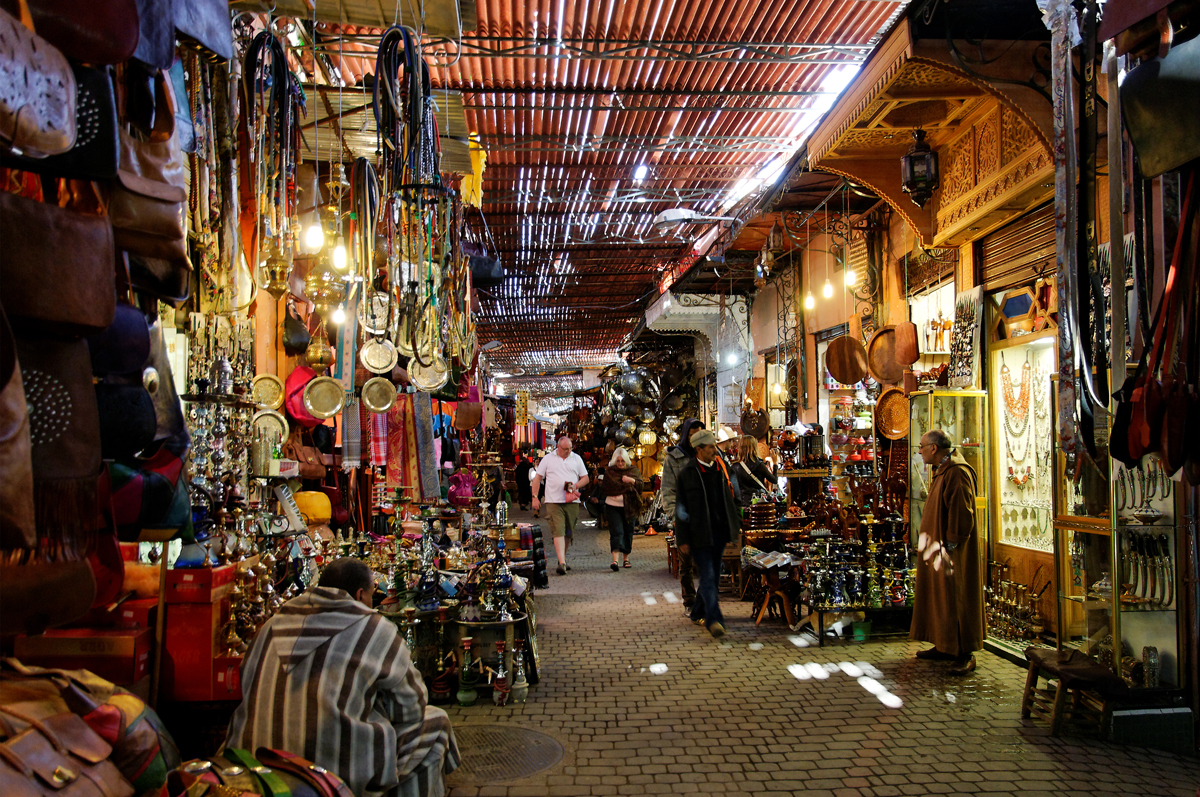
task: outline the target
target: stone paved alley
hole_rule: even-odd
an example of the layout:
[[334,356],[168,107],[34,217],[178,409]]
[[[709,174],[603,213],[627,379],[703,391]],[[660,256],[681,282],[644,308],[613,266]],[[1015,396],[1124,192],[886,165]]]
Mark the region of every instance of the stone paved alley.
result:
[[1046,796],[1051,795],[1166,795],[1196,797],[1200,782],[1200,760],[1143,748],[1119,746],[1081,736],[1049,737],[1044,723],[1019,718],[1025,671],[991,654],[979,653],[977,672],[962,679],[945,675],[946,664],[913,659],[919,646],[906,640],[816,646],[813,637],[794,637],[780,621],[765,620],[757,629],[749,617],[750,605],[721,596],[729,635],[719,642],[683,617],[677,583],[668,576],[665,537],[635,537],[631,570],[610,571],[607,533],[585,526],[567,556],[574,569],[564,578],[551,573],[551,589],[538,593],[542,680],[525,705],[497,708],[489,703],[449,709],[455,724],[508,723],[550,734],[566,751],[559,764],[528,778],[484,784],[452,775],[453,796],[795,793],[810,797],[950,794]]

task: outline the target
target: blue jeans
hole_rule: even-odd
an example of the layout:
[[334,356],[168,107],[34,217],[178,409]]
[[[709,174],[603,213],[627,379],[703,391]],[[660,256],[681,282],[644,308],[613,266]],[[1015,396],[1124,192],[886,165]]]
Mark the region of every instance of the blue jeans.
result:
[[691,620],[704,620],[706,627],[710,627],[715,623],[723,623],[723,616],[719,605],[718,586],[723,554],[724,544],[711,546],[692,546],[690,550],[698,582],[696,589],[696,595],[691,614]]
[[608,524],[610,536],[610,550],[628,555],[631,551],[634,526],[635,521],[625,517],[625,507],[604,504],[604,514]]

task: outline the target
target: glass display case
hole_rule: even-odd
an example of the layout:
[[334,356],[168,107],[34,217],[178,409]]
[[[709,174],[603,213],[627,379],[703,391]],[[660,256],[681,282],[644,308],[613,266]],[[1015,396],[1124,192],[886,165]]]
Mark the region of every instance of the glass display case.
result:
[[1168,477],[1154,454],[1146,456],[1132,469],[1108,458],[1106,448],[1098,450],[1100,465],[1085,454],[1069,455],[1056,448],[1054,520],[1059,590],[1059,646],[1077,648],[1115,671],[1133,688],[1154,689],[1180,688],[1182,675],[1179,656],[1182,645],[1178,592],[1180,577],[1177,566],[1179,531],[1176,481]]
[[920,438],[931,429],[941,429],[951,437],[960,453],[976,472],[978,489],[976,511],[981,551],[986,551],[989,534],[988,488],[987,467],[988,463],[987,396],[986,391],[954,390],[917,391],[910,395],[909,449],[910,453],[909,518],[915,541],[915,532],[919,529],[932,469],[923,463],[920,451]]

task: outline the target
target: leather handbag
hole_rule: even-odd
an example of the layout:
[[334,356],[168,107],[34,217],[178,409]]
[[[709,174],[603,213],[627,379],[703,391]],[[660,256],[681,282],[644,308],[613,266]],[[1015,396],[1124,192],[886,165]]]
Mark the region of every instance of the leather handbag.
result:
[[0,280],[2,301],[15,326],[36,327],[56,335],[81,335],[103,330],[112,322],[115,309],[115,276],[112,232],[107,218],[80,213],[0,191]]
[[33,22],[25,0],[19,0],[20,18],[15,17],[6,11],[0,10],[0,85],[0,145],[12,154],[36,158],[62,154],[72,147],[76,138],[75,114],[76,100],[76,84],[70,65],[59,50],[33,32]]
[[325,478],[326,470],[321,457],[320,451],[308,441],[304,440],[302,427],[295,427],[291,431],[288,439],[281,448],[284,458],[293,460],[299,463],[299,471],[301,479],[310,480],[321,480]]
[[0,731],[6,738],[0,745],[0,792],[13,797],[51,793],[71,797],[133,797],[133,787],[108,759],[112,747],[91,729],[83,719],[72,713],[64,713],[41,719],[8,705],[0,705]]
[[212,58],[224,61],[231,60],[233,52],[232,18],[229,11],[229,3],[225,0],[190,0],[186,2],[174,1],[174,25],[177,32],[183,36],[186,41],[200,47]]
[[34,548],[37,540],[34,514],[29,411],[26,402],[20,366],[17,360],[15,341],[2,307],[0,307],[0,551]]
[[456,406],[453,423],[456,430],[467,431],[478,428],[482,421],[483,415],[483,407],[481,402],[473,401],[459,401]]
[[170,773],[163,797],[211,797],[216,794],[226,797],[351,797],[352,792],[338,776],[324,768],[289,752],[259,748],[252,757],[248,750],[227,747],[220,755],[185,762],[176,770]]
[[0,660],[0,704],[13,705],[42,719],[68,713],[80,718],[111,747],[108,759],[131,784],[137,795],[157,794],[165,783],[168,771],[179,765],[180,759],[176,745],[155,711],[137,696],[88,671],[49,669],[25,665],[13,658]]
[[135,0],[139,24],[138,41],[132,58],[155,69],[169,69],[175,58],[175,26],[174,5],[182,0]]
[[153,138],[165,136],[164,140],[138,141],[122,124],[118,129],[120,141],[120,162],[116,181],[111,188],[108,210],[117,247],[134,254],[177,262],[188,258],[185,218],[188,185],[184,160],[174,129],[174,94],[165,72],[160,72],[156,80],[156,95],[159,107],[154,115]]
[[[92,65],[111,65],[123,62],[132,56],[137,45],[139,34],[138,10],[135,0],[107,0],[101,3],[82,2],[78,0],[35,0],[30,10],[34,26],[40,35],[70,59]],[[16,16],[20,14],[20,7],[26,4],[17,0],[0,0],[0,8]]]
[[297,366],[285,380],[285,408],[288,415],[297,424],[306,428],[312,428],[320,424],[321,420],[312,415],[304,405],[303,396],[305,388],[309,382],[316,378],[317,373],[307,366]]
[[101,524],[97,505],[97,487],[102,468],[98,414],[87,345],[83,340],[69,341],[22,337],[19,333],[16,342],[30,417],[31,459],[34,481],[34,506],[39,542],[45,542],[69,555],[83,555],[90,547]]
[[191,541],[194,537],[191,502],[183,465],[191,440],[185,429],[179,436],[161,442],[138,458],[130,458],[109,463],[106,479],[101,480],[101,495],[106,497],[119,538],[124,541],[136,541],[143,529],[175,530],[173,538]]
[[1120,87],[1121,113],[1138,157],[1143,176],[1151,178],[1175,169],[1200,156],[1200,136],[1195,135],[1200,126],[1200,39],[1195,39],[1169,47],[1169,51],[1136,67],[1127,74]]
[[12,156],[4,158],[7,165],[45,175],[90,180],[108,180],[116,176],[118,161],[117,113],[111,70],[106,67],[90,67],[72,62],[71,67],[76,83],[76,137],[73,145],[66,153],[40,158],[33,158]]
[[282,327],[282,344],[286,353],[291,356],[299,356],[304,353],[311,341],[311,336],[306,325],[289,302],[285,311]]

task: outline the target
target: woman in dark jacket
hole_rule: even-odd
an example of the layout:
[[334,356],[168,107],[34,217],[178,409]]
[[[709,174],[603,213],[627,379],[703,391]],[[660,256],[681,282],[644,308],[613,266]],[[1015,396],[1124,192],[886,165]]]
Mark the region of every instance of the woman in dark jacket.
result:
[[738,461],[733,469],[741,486],[744,503],[755,493],[767,492],[773,494],[778,490],[775,474],[765,461],[759,457],[757,440],[752,435],[743,435],[739,440]]
[[625,448],[616,448],[599,484],[599,491],[604,500],[603,511],[608,523],[612,556],[611,570],[619,571],[618,552],[624,555],[623,567],[631,567],[629,559],[634,529],[641,509],[640,502],[643,480],[640,470],[635,465]]

